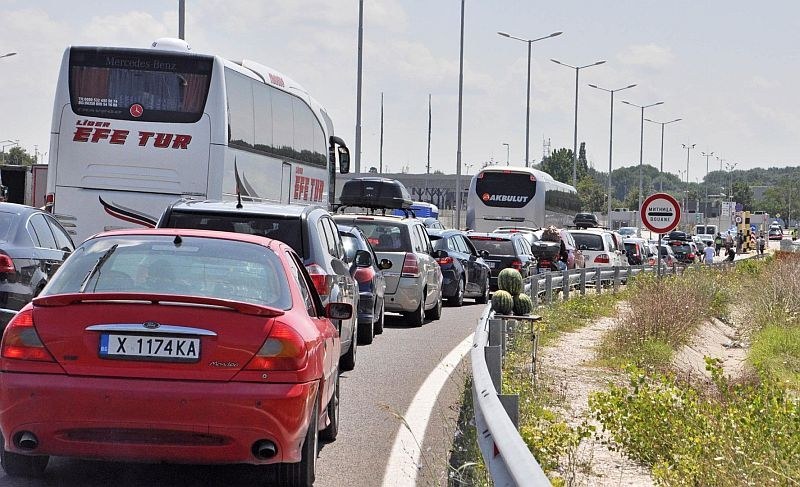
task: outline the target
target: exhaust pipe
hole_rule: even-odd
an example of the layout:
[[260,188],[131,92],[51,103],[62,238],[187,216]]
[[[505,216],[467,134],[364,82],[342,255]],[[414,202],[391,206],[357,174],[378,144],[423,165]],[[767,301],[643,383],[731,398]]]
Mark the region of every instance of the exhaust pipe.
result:
[[259,440],[254,443],[252,447],[252,452],[255,457],[259,459],[269,459],[273,457],[277,454],[277,447],[272,441],[268,440]]
[[17,435],[16,446],[21,449],[26,450],[35,450],[38,446],[38,439],[32,432],[25,431]]

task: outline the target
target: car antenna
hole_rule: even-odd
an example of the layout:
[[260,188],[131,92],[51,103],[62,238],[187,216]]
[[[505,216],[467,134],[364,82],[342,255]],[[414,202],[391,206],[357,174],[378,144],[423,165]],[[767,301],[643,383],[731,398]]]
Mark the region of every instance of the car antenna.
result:
[[242,203],[240,187],[241,187],[241,182],[239,176],[236,158],[234,158],[234,167],[236,187],[237,202],[236,207],[238,209],[242,209],[243,207]]
[[180,246],[182,243],[182,239],[180,235],[176,235],[173,241],[173,244],[176,246]]

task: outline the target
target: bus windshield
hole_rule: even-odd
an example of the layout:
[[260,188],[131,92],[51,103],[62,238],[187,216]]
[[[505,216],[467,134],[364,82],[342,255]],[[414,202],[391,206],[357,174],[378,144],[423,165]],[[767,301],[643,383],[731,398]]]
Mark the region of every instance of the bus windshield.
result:
[[487,206],[492,207],[523,208],[532,200],[536,193],[536,180],[532,175],[525,173],[519,173],[500,171],[485,171],[477,179],[475,187],[476,196]]
[[190,123],[197,122],[202,115],[208,93],[214,57],[182,53],[178,55],[160,52],[102,48],[72,48],[70,52],[69,78],[70,100],[73,111],[78,115],[126,120]]

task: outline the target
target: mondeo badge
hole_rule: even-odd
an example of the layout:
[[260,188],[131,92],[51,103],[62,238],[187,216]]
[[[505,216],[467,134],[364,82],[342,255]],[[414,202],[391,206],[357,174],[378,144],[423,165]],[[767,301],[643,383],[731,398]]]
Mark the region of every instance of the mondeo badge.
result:
[[143,322],[143,327],[147,329],[155,329],[160,327],[160,325],[158,322],[152,321],[148,321],[144,323]]

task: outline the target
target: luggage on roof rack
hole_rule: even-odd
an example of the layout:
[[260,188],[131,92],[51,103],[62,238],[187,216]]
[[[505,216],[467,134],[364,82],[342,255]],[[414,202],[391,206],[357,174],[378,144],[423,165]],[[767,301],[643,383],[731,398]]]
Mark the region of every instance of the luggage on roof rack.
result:
[[363,177],[346,181],[343,185],[340,197],[341,206],[354,206],[377,209],[409,209],[412,205],[412,199],[408,191],[402,183],[393,179],[374,177]]

